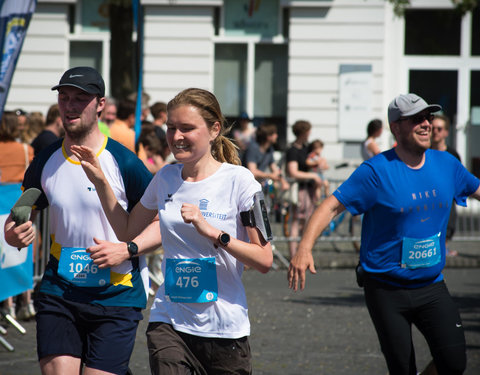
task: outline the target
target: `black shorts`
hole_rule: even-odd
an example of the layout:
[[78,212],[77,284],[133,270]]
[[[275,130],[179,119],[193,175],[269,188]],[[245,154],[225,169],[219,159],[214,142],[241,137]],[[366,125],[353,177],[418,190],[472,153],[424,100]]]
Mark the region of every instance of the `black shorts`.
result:
[[172,326],[166,323],[152,322],[148,324],[147,335],[147,341],[152,374],[191,374],[200,375],[243,374],[247,375],[252,373],[250,348],[247,336],[238,339],[208,338],[187,334],[174,330]]
[[37,329],[37,351],[39,360],[52,355],[68,355],[79,358],[88,367],[116,374],[127,374],[129,360],[134,346],[138,323],[143,317],[140,309],[132,307],[114,307],[72,302],[56,296],[41,293],[35,300]]
[[416,374],[415,354],[413,348],[411,325],[414,324],[424,336],[428,344],[439,374],[462,374],[466,366],[466,348],[464,332],[457,307],[453,301],[444,282],[442,281],[419,288],[413,289],[394,287],[369,278],[365,282],[365,295],[366,303],[380,342],[381,348],[386,360],[390,375],[405,375]]

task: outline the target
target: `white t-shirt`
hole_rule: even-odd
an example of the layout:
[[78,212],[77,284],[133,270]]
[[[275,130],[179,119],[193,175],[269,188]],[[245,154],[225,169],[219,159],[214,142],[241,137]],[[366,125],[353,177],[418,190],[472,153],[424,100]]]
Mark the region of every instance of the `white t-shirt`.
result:
[[215,173],[201,181],[195,182],[184,181],[181,176],[183,164],[167,165],[156,174],[141,200],[141,204],[148,209],[158,209],[163,246],[165,252],[161,270],[165,275],[166,259],[185,259],[214,257],[215,261],[218,287],[218,298],[216,302],[196,303],[170,302],[165,295],[165,283],[159,287],[150,314],[150,322],[165,322],[171,324],[176,330],[190,334],[204,337],[239,338],[250,334],[250,326],[245,292],[241,279],[243,264],[223,249],[214,247],[212,241],[199,234],[193,225],[184,223],[180,211],[182,204],[187,203],[198,205],[207,221],[212,225],[238,239],[248,241],[245,227],[241,223],[240,212],[248,210],[252,206],[254,194],[261,190],[261,186],[254,178],[251,172],[244,167],[223,163]]
[[363,159],[366,160],[367,160],[375,156],[373,153],[368,147],[373,141],[371,138],[367,138],[362,144],[361,153]]
[[[93,288],[72,284],[71,280],[58,276],[59,262],[67,256],[69,247],[84,249],[95,244],[93,237],[113,242],[119,242],[105,214],[94,186],[88,179],[79,162],[73,160],[66,155],[61,139],[37,156],[25,174],[23,185],[25,189],[35,187],[41,190],[42,194],[35,204],[39,210],[49,206],[49,228],[52,241],[50,252],[50,260],[45,271],[40,290],[72,301],[110,306],[132,306],[145,308],[147,300],[148,282],[148,273],[144,256],[138,257],[138,262],[127,260],[110,269],[110,279],[108,284],[103,287]],[[120,205],[125,209],[135,206],[151,179],[151,175],[136,155],[106,136],[98,157],[102,169]]]

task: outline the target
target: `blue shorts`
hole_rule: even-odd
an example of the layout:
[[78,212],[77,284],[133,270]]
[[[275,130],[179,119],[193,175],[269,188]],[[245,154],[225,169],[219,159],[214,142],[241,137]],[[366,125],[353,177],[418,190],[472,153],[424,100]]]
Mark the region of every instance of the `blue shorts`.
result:
[[37,330],[37,351],[39,360],[45,357],[53,355],[68,355],[82,359],[83,363],[88,367],[116,374],[127,374],[129,361],[134,345],[138,323],[143,317],[140,309],[132,307],[117,307],[78,303],[66,300],[60,297],[42,293],[35,299]]

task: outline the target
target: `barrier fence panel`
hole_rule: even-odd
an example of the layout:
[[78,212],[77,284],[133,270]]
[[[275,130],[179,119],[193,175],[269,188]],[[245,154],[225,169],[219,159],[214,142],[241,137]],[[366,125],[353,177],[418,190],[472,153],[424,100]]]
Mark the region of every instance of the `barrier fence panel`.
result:
[[[268,209],[274,237],[273,241],[278,243],[296,241],[300,241],[301,237],[293,237],[289,236],[288,229],[291,224],[293,201],[291,195],[296,192],[295,181],[289,181],[292,187],[289,192],[279,192],[272,187],[272,183],[268,183],[264,184],[264,191]],[[336,217],[317,240],[317,242],[359,242],[361,239],[361,215],[357,216],[353,216],[347,211]],[[457,241],[476,242],[480,241],[480,202],[470,197],[467,201],[467,207],[457,206],[456,231],[452,241]],[[334,180],[329,180],[330,184],[330,193],[334,192],[341,184],[343,180]]]
[[[292,216],[292,193],[295,193],[295,186],[286,192],[278,192],[271,183],[265,183],[264,188],[265,199],[273,233],[273,245],[296,241],[300,241],[301,237],[292,237],[288,235],[289,228]],[[355,245],[361,241],[361,216],[353,216],[346,211],[336,217],[317,240],[317,242],[336,243],[351,242]],[[468,199],[466,208],[457,206],[457,228],[452,242],[480,242],[480,202],[474,199]],[[34,257],[34,282],[38,282],[42,276],[49,257],[50,245],[50,240],[48,224],[48,208],[37,215],[35,222],[37,229]],[[344,180],[330,180],[330,192],[334,191]],[[275,253],[282,257],[282,262],[287,262],[276,247]]]
[[42,277],[47,263],[49,258],[51,241],[50,242],[49,227],[49,212],[48,208],[41,211],[37,216],[34,223],[36,228],[36,236],[34,244],[35,251],[34,254],[34,273],[33,277],[35,283],[40,281]]
[[457,206],[456,230],[452,240],[453,241],[461,242],[464,241],[468,242],[473,241],[473,242],[480,241],[480,202],[472,198],[467,198],[467,207]]

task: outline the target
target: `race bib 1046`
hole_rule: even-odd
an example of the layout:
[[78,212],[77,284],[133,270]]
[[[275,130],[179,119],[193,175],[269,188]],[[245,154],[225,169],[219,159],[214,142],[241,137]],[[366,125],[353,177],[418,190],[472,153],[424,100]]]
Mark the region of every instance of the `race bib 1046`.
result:
[[58,270],[58,274],[65,279],[78,286],[89,287],[100,287],[104,286],[110,282],[110,268],[99,269],[93,262],[85,248],[67,247],[62,247]]

